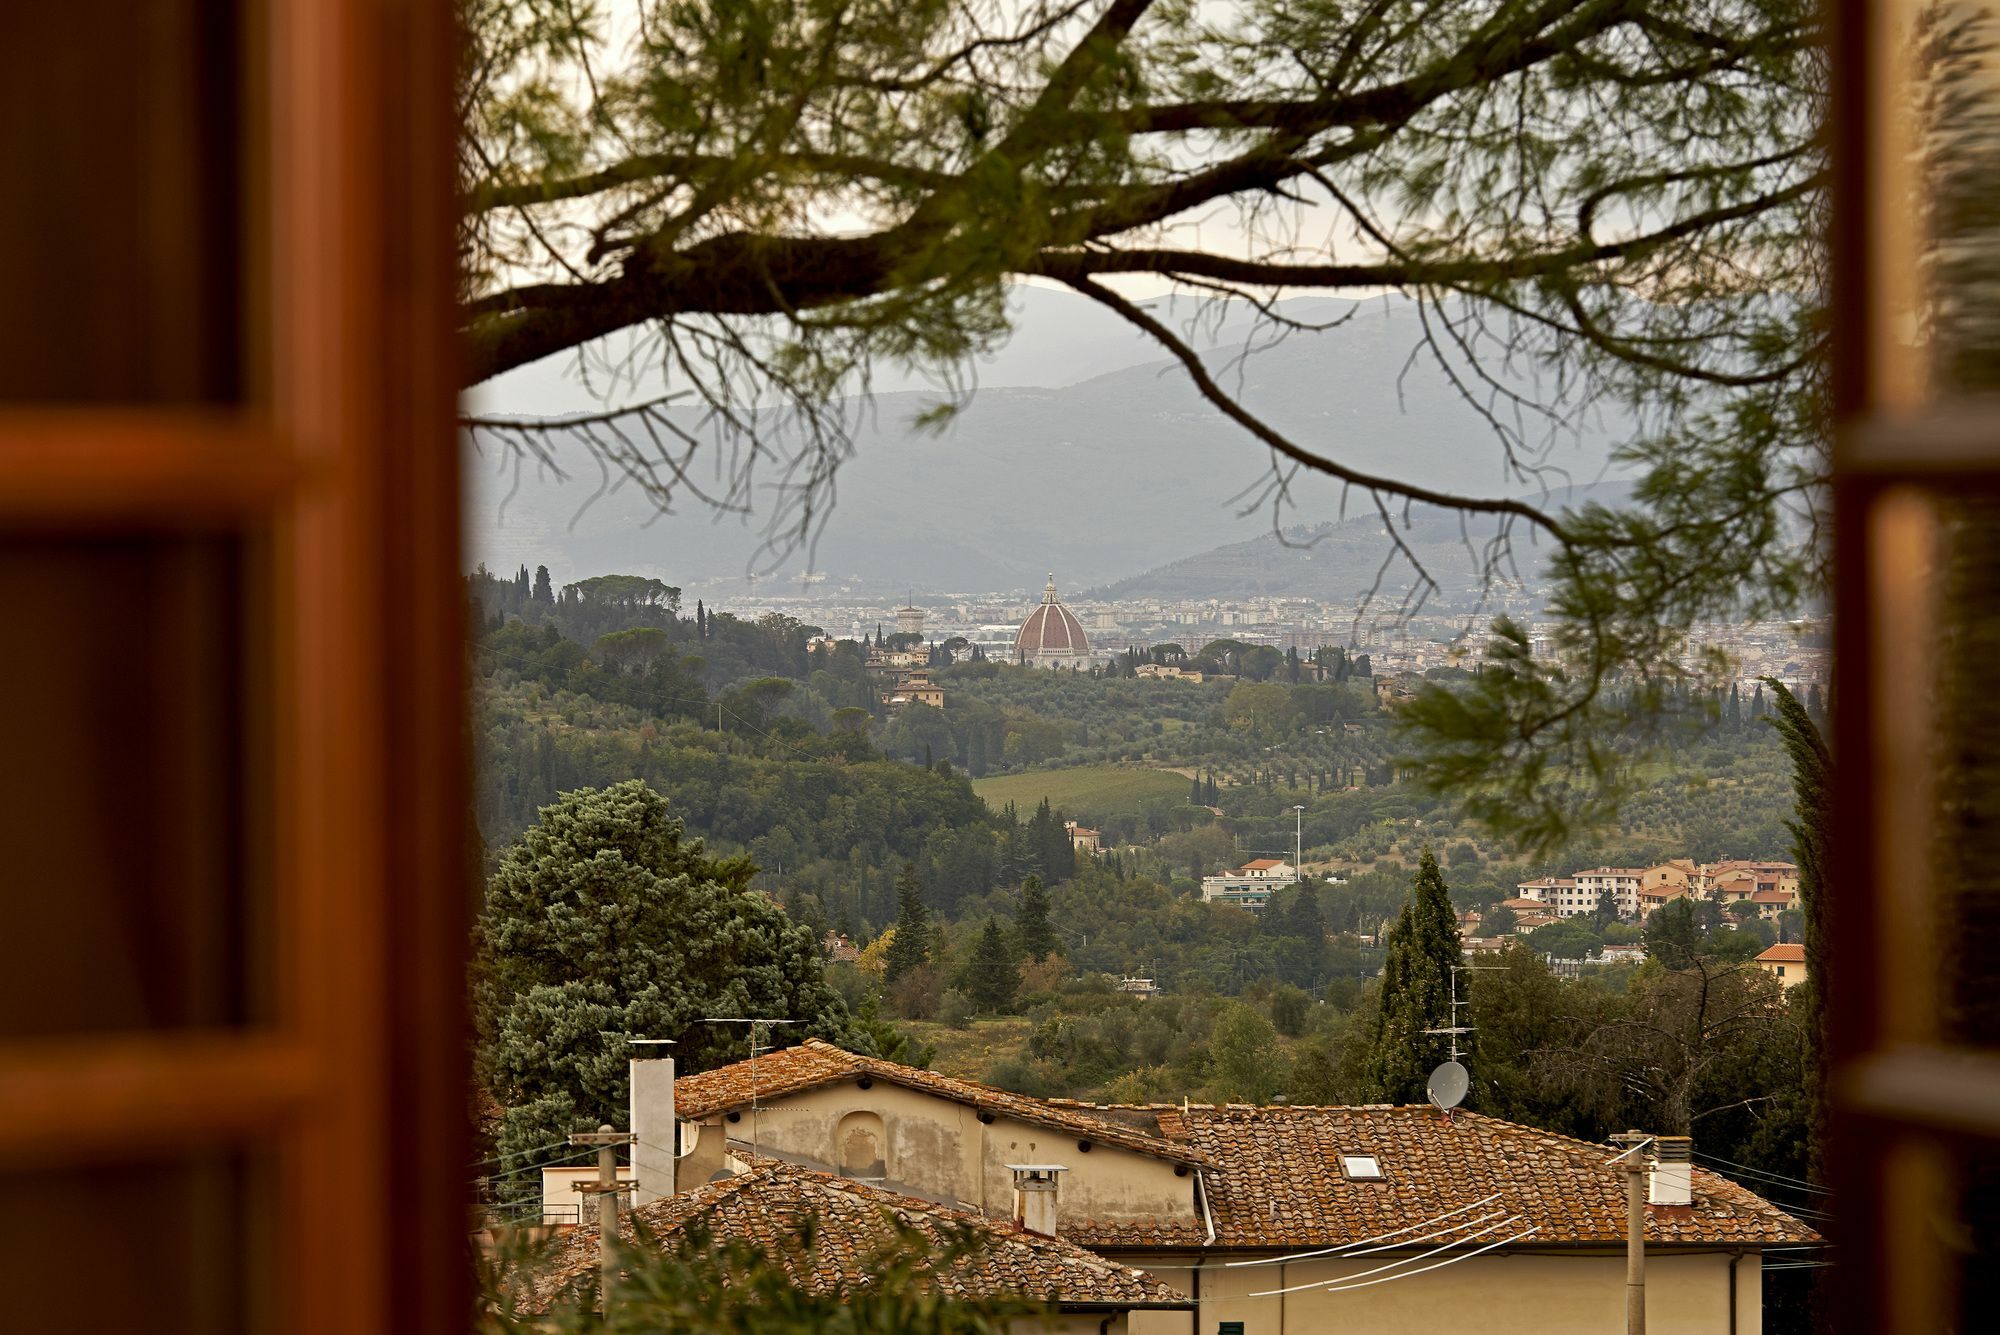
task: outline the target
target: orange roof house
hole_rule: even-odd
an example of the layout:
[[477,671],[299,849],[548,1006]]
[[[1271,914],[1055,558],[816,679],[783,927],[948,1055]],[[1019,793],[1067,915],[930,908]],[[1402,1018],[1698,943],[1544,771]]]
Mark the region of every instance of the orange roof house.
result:
[[1798,943],[1779,943],[1770,947],[1755,957],[1755,963],[1762,969],[1776,978],[1782,988],[1787,989],[1807,980],[1807,965],[1804,946]]
[[[944,1295],[964,1299],[1012,1296],[1048,1303],[1065,1312],[1192,1310],[1194,1301],[1136,1268],[1110,1261],[1070,1241],[1029,1231],[1017,1225],[777,1160],[763,1159],[744,1172],[649,1204],[620,1217],[620,1230],[626,1248],[669,1246],[690,1235],[751,1245],[783,1270],[793,1287],[816,1296],[837,1296],[867,1287],[872,1280],[872,1262],[894,1239],[897,1224],[929,1238],[937,1255],[948,1255],[955,1239],[970,1233],[977,1245],[925,1273],[928,1284]],[[538,1316],[563,1299],[583,1298],[599,1272],[600,1230],[593,1226],[571,1232],[550,1264],[536,1271],[519,1301],[522,1312]],[[810,1221],[811,1241],[802,1235]]]

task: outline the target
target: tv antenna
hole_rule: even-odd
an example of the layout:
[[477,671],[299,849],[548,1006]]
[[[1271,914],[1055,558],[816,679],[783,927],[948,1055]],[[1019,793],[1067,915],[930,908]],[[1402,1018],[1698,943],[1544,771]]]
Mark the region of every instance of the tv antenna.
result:
[[741,1024],[749,1026],[750,1128],[749,1144],[753,1160],[757,1153],[758,1113],[760,1109],[757,1075],[757,1057],[772,1051],[765,1026],[798,1024],[797,1020],[754,1017],[703,1017],[703,1023],[720,1025],[727,1024]]
[[1427,1095],[1449,1118],[1451,1109],[1461,1103],[1469,1089],[1469,1072],[1460,1062],[1459,1036],[1474,1033],[1475,1027],[1459,1023],[1461,1008],[1470,1005],[1469,1000],[1460,999],[1457,979],[1460,972],[1483,971],[1500,971],[1497,966],[1452,965],[1450,979],[1450,1025],[1421,1031],[1428,1035],[1449,1036],[1449,1058],[1432,1072],[1427,1085]]

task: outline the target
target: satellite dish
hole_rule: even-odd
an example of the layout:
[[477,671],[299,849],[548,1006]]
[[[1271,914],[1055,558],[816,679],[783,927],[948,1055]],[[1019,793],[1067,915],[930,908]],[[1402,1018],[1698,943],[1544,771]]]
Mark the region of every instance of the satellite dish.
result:
[[1453,1059],[1440,1065],[1431,1073],[1427,1083],[1427,1091],[1430,1101],[1441,1109],[1448,1111],[1461,1103],[1469,1090],[1469,1075],[1465,1067]]

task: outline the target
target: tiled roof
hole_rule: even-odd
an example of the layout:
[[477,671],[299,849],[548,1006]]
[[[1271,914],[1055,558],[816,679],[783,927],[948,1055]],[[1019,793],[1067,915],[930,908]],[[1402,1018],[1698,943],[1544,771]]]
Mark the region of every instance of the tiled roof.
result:
[[[1622,1245],[1625,1235],[1625,1182],[1605,1147],[1460,1110],[1449,1121],[1430,1107],[1293,1107],[1138,1105],[1102,1110],[1189,1141],[1214,1163],[1201,1174],[1220,1247],[1253,1249],[1337,1246],[1407,1230],[1492,1195],[1495,1200],[1457,1216],[1472,1230],[1519,1214],[1519,1221],[1478,1239],[1493,1242],[1536,1225],[1525,1246],[1567,1243]],[[1648,1207],[1647,1238],[1654,1244],[1763,1246],[1818,1241],[1817,1233],[1744,1187],[1696,1166],[1690,1207]],[[1095,1247],[1199,1247],[1183,1223],[1102,1225],[1064,1219],[1063,1235]],[[1349,1180],[1341,1169],[1341,1155],[1374,1155],[1384,1175],[1380,1181]]]
[[1805,963],[1804,945],[1797,943],[1781,943],[1772,945],[1755,957],[1757,962],[1788,963]]
[[[669,1244],[689,1228],[701,1227],[719,1242],[749,1242],[786,1271],[793,1286],[816,1295],[842,1294],[871,1283],[874,1262],[898,1222],[923,1234],[939,1255],[961,1230],[972,1229],[981,1244],[950,1264],[927,1269],[927,1279],[940,1291],[959,1298],[1013,1296],[1070,1306],[1125,1309],[1190,1307],[1190,1300],[1141,1271],[1106,1260],[1069,1241],[1033,1234],[1013,1225],[790,1164],[764,1159],[744,1173],[649,1204],[621,1218],[621,1234],[630,1246],[641,1245],[630,1215],[635,1214],[645,1237]],[[592,1226],[570,1232],[547,1266],[538,1268],[519,1296],[522,1311],[537,1315],[598,1271],[598,1231]],[[805,1247],[801,1234],[811,1220],[814,1243]]]
[[1088,642],[1082,627],[1075,617],[1057,598],[1052,573],[1042,604],[1032,610],[1015,637],[1015,654],[1017,658],[1042,654],[1065,655],[1083,655],[1088,653]]
[[[1607,1148],[1460,1110],[1448,1121],[1432,1107],[1285,1108],[1235,1106],[1190,1108],[1185,1116],[1190,1143],[1207,1152],[1217,1167],[1203,1174],[1220,1247],[1322,1246],[1358,1241],[1422,1223],[1498,1192],[1496,1201],[1460,1216],[1468,1221],[1501,1210],[1519,1223],[1485,1238],[1492,1241],[1538,1225],[1531,1243],[1623,1243],[1626,1225],[1625,1183]],[[1817,1240],[1813,1231],[1746,1189],[1701,1168],[1693,1169],[1692,1206],[1648,1209],[1647,1240],[1659,1244],[1777,1244]],[[1340,1155],[1374,1155],[1385,1177],[1379,1181],[1350,1181],[1342,1173]]]
[[[1136,1130],[1078,1105],[1065,1105],[853,1053],[815,1038],[763,1056],[755,1060],[754,1089],[760,1100],[866,1075],[1025,1122],[1178,1162],[1205,1164],[1205,1158],[1187,1145]],[[752,1062],[742,1061],[701,1074],[683,1077],[675,1082],[676,1114],[683,1119],[700,1120],[750,1103],[752,1095]]]
[[1757,890],[1748,898],[1755,903],[1791,903],[1795,898],[1793,892],[1781,889]]

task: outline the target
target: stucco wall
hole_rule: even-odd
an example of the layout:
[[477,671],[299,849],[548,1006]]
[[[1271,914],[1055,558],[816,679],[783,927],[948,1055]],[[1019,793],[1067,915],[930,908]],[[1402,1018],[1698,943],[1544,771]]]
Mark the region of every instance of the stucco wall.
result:
[[[1249,1297],[1253,1293],[1316,1283],[1385,1265],[1390,1255],[1230,1268],[1214,1258],[1201,1266],[1195,1335],[1212,1335],[1223,1321],[1244,1321],[1244,1335],[1289,1335],[1332,1330],[1379,1331],[1477,1330],[1484,1335],[1595,1335],[1624,1329],[1624,1254],[1495,1255],[1469,1259],[1412,1278],[1339,1292],[1308,1290],[1277,1297]],[[1728,1254],[1654,1254],[1648,1260],[1648,1335],[1730,1335]],[[1759,1335],[1761,1328],[1761,1272],[1754,1252],[1737,1262],[1735,1335]],[[1192,1273],[1167,1268],[1170,1258],[1132,1253],[1106,1253],[1131,1265],[1159,1262],[1156,1278],[1187,1293],[1196,1292]],[[1162,1326],[1159,1335],[1187,1328]]]
[[981,1123],[974,1108],[878,1080],[865,1091],[854,1080],[776,1098],[752,1120],[750,1113],[720,1127],[731,1141],[756,1143],[759,1150],[837,1172],[849,1148],[841,1144],[844,1128],[850,1141],[859,1120],[842,1125],[849,1113],[870,1113],[882,1119],[884,1187],[997,1216],[1009,1215],[1012,1208],[1012,1163],[1055,1163],[1069,1168],[1060,1179],[1058,1214],[1064,1218],[1196,1220],[1193,1175],[1178,1176],[1174,1164],[1098,1141],[1088,1153],[1078,1150],[1079,1137],[999,1116],[990,1124]]

